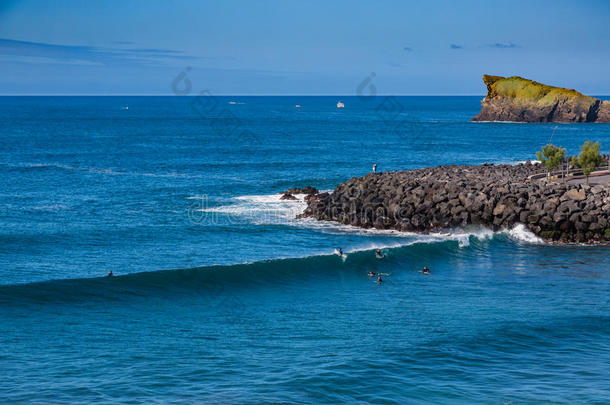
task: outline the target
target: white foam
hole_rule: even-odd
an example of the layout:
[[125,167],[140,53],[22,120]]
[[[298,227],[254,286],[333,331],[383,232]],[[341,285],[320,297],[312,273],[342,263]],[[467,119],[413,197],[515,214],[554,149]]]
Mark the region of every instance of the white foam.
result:
[[516,224],[513,228],[507,231],[510,236],[520,241],[537,244],[544,242],[538,237],[530,231],[522,224]]
[[[396,237],[395,241],[381,240],[370,240],[365,243],[344,250],[344,256],[357,252],[381,250],[385,254],[384,250],[389,249],[405,247],[417,244],[439,243],[449,241],[457,241],[460,248],[464,248],[470,246],[470,238],[473,237],[481,241],[491,240],[494,236],[494,232],[486,228],[473,228],[469,230],[459,230],[443,233],[435,233],[423,234],[407,232],[398,232],[392,235]],[[337,250],[333,250],[333,254],[338,254]]]
[[295,221],[296,216],[303,212],[307,205],[304,200],[305,194],[294,195],[298,200],[281,200],[282,193],[267,195],[250,195],[235,197],[231,200],[235,201],[231,204],[214,207],[207,207],[207,199],[204,197],[186,197],[190,199],[202,198],[203,207],[195,211],[209,213],[221,213],[257,224],[290,224]]
[[[215,207],[206,207],[207,200],[203,197],[194,196],[187,199],[202,199],[202,207],[195,211],[226,214],[230,219],[233,215],[236,219],[248,221],[256,225],[278,224],[314,230],[323,233],[337,235],[382,236],[397,238],[396,244],[387,241],[372,242],[358,248],[350,250],[350,252],[375,249],[402,247],[417,243],[434,243],[446,241],[457,241],[460,248],[465,248],[470,246],[471,237],[484,241],[491,240],[496,233],[486,227],[473,227],[452,229],[445,232],[424,233],[406,232],[394,230],[382,230],[371,228],[367,229],[329,221],[321,221],[311,218],[296,219],[297,215],[301,214],[307,206],[304,194],[294,195],[298,200],[281,200],[282,193],[266,195],[247,195],[232,198],[233,203]],[[528,230],[524,225],[518,224],[514,228],[498,232],[507,234],[517,240],[529,243],[542,243],[541,239]]]

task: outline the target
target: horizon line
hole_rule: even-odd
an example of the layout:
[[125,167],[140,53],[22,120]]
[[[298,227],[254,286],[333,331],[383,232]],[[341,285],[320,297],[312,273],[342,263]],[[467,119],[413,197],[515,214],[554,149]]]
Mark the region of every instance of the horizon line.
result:
[[[211,93],[206,96],[219,97],[360,97],[442,97],[486,97],[486,94],[387,94],[367,95],[341,94],[217,94]],[[203,96],[198,94],[186,95],[164,94],[155,94],[150,94],[0,94],[0,97],[198,97]],[[610,98],[610,92],[606,94],[598,94],[590,93],[589,97],[606,98]]]
[[[485,94],[381,94],[373,95],[337,94],[217,94],[213,93],[208,96],[229,97],[388,97],[392,96],[399,97],[449,97],[447,96],[464,97],[485,96]],[[155,94],[150,94],[0,94],[0,97],[125,97],[129,96],[134,97],[197,97],[202,96],[197,94],[187,95],[161,94]]]

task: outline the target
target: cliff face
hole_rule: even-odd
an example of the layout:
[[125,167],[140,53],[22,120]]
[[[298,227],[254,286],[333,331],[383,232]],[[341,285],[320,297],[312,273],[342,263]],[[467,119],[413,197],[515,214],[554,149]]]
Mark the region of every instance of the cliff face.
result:
[[599,122],[610,123],[610,101],[602,101],[600,105],[600,107],[597,113],[597,118],[596,122]]
[[610,102],[586,96],[574,90],[550,86],[515,76],[507,78],[496,76],[484,75],[483,80],[487,86],[488,94],[482,102],[482,108],[479,114],[471,120],[476,121],[504,121],[527,122],[603,122],[610,123]]

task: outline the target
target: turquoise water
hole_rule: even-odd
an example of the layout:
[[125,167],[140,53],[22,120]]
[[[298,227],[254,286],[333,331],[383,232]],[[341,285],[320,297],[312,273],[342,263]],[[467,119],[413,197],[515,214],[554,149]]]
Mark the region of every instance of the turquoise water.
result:
[[[379,170],[397,170],[444,164],[514,163],[534,158],[534,152],[551,139],[574,154],[585,139],[599,140],[606,150],[610,144],[610,124],[559,125],[467,122],[478,112],[480,97],[208,97],[201,98],[153,97],[0,97],[0,397],[3,402],[75,403],[89,402],[322,403],[608,403],[610,356],[610,248],[602,246],[549,246],[519,228],[495,234],[485,229],[456,229],[444,234],[420,235],[366,231],[294,217],[303,209],[303,202],[281,202],[277,193],[289,187],[311,185],[327,191],[350,177],[366,174],[376,162]],[[369,270],[385,273],[382,285],[367,276]],[[344,260],[332,253],[340,246],[348,253]],[[384,249],[385,259],[375,259],[374,249]],[[417,272],[425,265],[433,270],[429,277]],[[339,99],[347,105],[343,110],[335,107]],[[116,277],[102,277],[111,269]]]

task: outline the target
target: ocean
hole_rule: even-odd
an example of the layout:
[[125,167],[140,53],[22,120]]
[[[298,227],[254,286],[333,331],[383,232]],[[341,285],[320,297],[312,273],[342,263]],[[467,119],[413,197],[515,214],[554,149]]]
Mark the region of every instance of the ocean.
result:
[[[610,145],[610,124],[575,124],[470,123],[483,97],[222,97],[209,94],[199,97],[0,97],[0,403],[387,403],[525,404],[530,403],[609,403],[610,395],[610,246],[546,245],[522,227],[496,232],[477,227],[424,235],[360,229],[295,217],[305,208],[303,201],[281,201],[281,191],[309,185],[328,191],[351,177],[366,175],[376,163],[380,172],[449,164],[516,163],[535,158],[535,152],[551,141],[575,155],[584,140],[599,140],[605,153]],[[367,276],[369,270],[383,274],[383,284]],[[428,277],[419,272],[424,265],[432,270]],[[381,249],[386,257],[377,260],[374,250]],[[344,259],[335,254],[339,247],[347,253]]]

